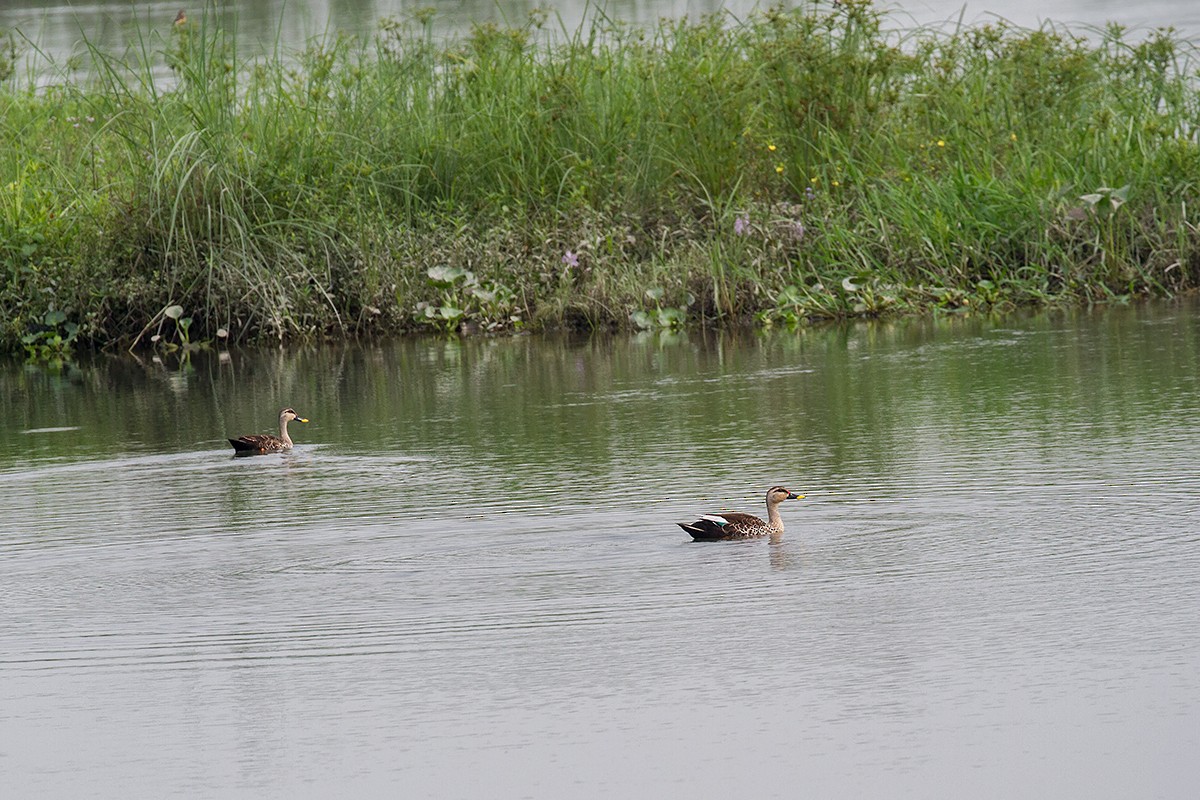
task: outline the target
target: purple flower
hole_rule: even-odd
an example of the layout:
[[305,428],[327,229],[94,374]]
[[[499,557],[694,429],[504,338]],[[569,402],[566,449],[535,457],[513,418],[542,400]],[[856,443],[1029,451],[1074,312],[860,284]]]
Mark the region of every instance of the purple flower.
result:
[[805,227],[801,221],[795,219],[789,227],[790,232],[793,238],[798,241],[803,239],[806,231]]
[[579,267],[578,256],[575,252],[568,249],[562,257],[562,263],[563,263],[570,267]]
[[735,219],[734,228],[734,234],[741,236],[746,234],[749,226],[749,219],[748,215],[740,215]]
[[810,200],[814,198],[815,192],[812,186],[807,186],[805,190],[806,198]]

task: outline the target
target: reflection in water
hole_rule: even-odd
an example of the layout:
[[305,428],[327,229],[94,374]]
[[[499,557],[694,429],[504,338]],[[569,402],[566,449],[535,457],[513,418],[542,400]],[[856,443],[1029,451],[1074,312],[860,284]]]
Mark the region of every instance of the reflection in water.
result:
[[[792,797],[797,785],[831,796],[1180,796],[1195,783],[1200,704],[1200,521],[1195,500],[1200,321],[1195,302],[1089,312],[898,321],[786,332],[411,341],[284,351],[197,353],[186,366],[101,356],[61,373],[12,363],[0,366],[0,671],[0,753],[5,783],[24,796],[126,796],[132,780],[152,796],[379,794],[402,783],[413,796],[660,796],[680,790]],[[702,508],[759,508],[764,487],[780,480],[808,497],[787,507],[787,533],[775,539],[694,544],[673,524]],[[224,435],[255,428],[289,404],[313,420],[293,452],[236,460]]]

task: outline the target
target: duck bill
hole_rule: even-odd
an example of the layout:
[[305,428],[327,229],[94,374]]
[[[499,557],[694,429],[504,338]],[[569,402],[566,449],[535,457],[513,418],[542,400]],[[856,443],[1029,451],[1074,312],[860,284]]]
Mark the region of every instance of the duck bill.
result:
[[302,423],[308,423],[309,421],[308,419],[304,418],[297,417],[296,420]]
[[789,492],[787,499],[802,499],[806,496],[797,494],[793,492]]

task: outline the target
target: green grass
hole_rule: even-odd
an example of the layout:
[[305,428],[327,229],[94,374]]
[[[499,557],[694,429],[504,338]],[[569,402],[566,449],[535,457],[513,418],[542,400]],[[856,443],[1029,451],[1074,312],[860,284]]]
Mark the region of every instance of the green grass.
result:
[[[635,28],[595,15],[576,31],[562,31],[537,14],[522,28],[479,27],[455,42],[434,42],[427,13],[385,22],[368,42],[332,36],[298,53],[245,54],[209,13],[165,32],[145,32],[128,59],[90,50],[91,72],[45,88],[11,73],[20,39],[3,35],[0,50],[0,346],[14,351],[70,329],[70,341],[98,345],[196,342],[380,334],[427,328],[501,330],[564,326],[802,323],[815,318],[1113,300],[1191,290],[1200,276],[1194,211],[1200,177],[1200,107],[1193,47],[1164,30],[1133,38],[1114,26],[1082,36],[1053,25],[1030,31],[999,23],[947,33],[898,29],[866,2],[852,1],[759,13],[740,21],[724,16]],[[165,311],[176,306],[192,321],[189,334]]]

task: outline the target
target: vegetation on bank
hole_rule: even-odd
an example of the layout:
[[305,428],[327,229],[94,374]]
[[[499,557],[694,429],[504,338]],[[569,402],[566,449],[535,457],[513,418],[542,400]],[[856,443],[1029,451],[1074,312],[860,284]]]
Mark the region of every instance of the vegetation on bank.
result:
[[952,31],[898,30],[866,0],[768,10],[741,21],[725,16],[636,28],[597,15],[575,32],[550,32],[541,13],[519,29],[482,25],[449,44],[434,41],[427,12],[384,23],[369,41],[330,37],[294,54],[247,55],[211,13],[141,37],[141,49],[121,60],[91,49],[88,74],[46,86],[12,73],[22,40],[0,36],[0,344],[35,355],[81,344],[186,346],[209,341],[367,334],[419,329],[511,330],[558,326],[675,326],[696,323],[796,324],[811,319],[920,310],[1086,301],[1180,292],[1200,281],[1195,209],[1200,175],[1200,106],[1192,47],[1166,29],[1131,38],[1116,25],[1083,37],[1051,24],[1030,31],[998,23]]

